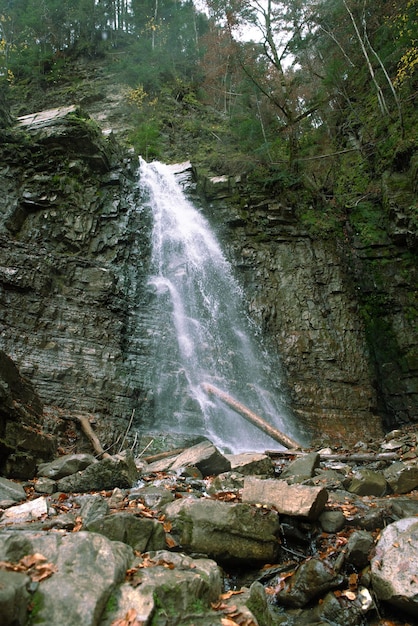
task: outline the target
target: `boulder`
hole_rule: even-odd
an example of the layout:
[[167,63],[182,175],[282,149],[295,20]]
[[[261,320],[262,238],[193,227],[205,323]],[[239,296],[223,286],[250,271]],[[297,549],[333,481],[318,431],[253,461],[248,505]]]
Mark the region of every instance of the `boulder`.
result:
[[260,503],[272,506],[280,513],[292,516],[304,517],[313,520],[317,519],[320,514],[323,510],[328,499],[328,493],[323,487],[315,487],[300,485],[289,485],[285,480],[280,480],[268,479],[264,480],[252,477],[245,477],[244,486],[242,493],[242,502]]
[[357,495],[364,496],[372,495],[373,496],[384,496],[387,490],[387,483],[384,474],[367,469],[361,469],[356,472],[348,488],[349,492]]
[[239,473],[243,475],[274,475],[274,465],[271,459],[267,454],[249,452],[248,453],[234,454],[226,454],[225,456],[231,465],[231,470]]
[[275,598],[278,604],[294,608],[299,608],[303,607],[314,598],[322,595],[323,593],[340,586],[344,580],[343,576],[335,572],[331,566],[324,560],[313,558],[302,563],[294,572],[291,576],[286,575],[284,579],[280,576],[277,584],[281,589],[275,594]]
[[211,557],[225,560],[271,562],[276,558],[279,546],[277,536],[280,530],[279,518],[275,512],[241,503],[228,503],[214,500],[186,498],[174,501],[165,508],[166,518],[172,522],[172,535],[182,549],[192,552],[207,554]]
[[143,552],[151,550],[157,550],[166,548],[165,533],[162,524],[156,520],[137,517],[129,512],[116,513],[92,520],[85,525],[86,529],[90,531],[102,534],[112,541],[120,541],[130,546],[135,550],[139,552]]
[[18,524],[35,520],[47,515],[49,509],[47,499],[44,497],[40,497],[16,506],[11,507],[4,512],[0,521],[0,525]]
[[41,581],[31,600],[32,616],[40,624],[64,624],[68,626],[94,626],[98,624],[107,602],[116,585],[123,582],[126,570],[129,566],[133,557],[132,549],[124,544],[110,541],[101,535],[84,532],[65,534],[50,532],[0,532],[0,560],[16,562],[26,555],[36,554],[41,555],[54,566],[49,577]]
[[346,545],[346,561],[358,568],[363,568],[369,563],[371,552],[374,546],[373,534],[363,530],[359,530],[352,533]]
[[0,507],[4,508],[16,502],[19,502],[26,499],[26,493],[22,486],[17,483],[2,477],[0,477]]
[[323,511],[319,517],[319,521],[323,530],[328,533],[335,533],[339,531],[343,528],[346,523],[345,515],[340,511]]
[[85,492],[95,490],[109,490],[115,487],[126,488],[130,488],[138,478],[138,471],[131,453],[126,453],[103,459],[90,465],[85,469],[76,473],[58,480],[57,485],[58,490],[66,493],[71,492]]
[[380,600],[387,602],[405,611],[418,618],[418,584],[417,573],[418,551],[418,519],[414,517],[399,520],[391,524],[384,529],[376,546],[376,552],[371,561],[371,572],[373,588],[376,595]]
[[46,477],[55,480],[57,480],[83,470],[92,464],[97,462],[96,458],[90,454],[69,454],[58,458],[51,462],[38,465],[38,476]]
[[[220,619],[210,609],[210,603],[218,599],[222,586],[222,576],[219,568],[214,561],[207,559],[194,559],[181,553],[172,553],[165,551],[157,551],[137,558],[130,570],[131,584],[123,584],[113,596],[115,607],[104,616],[101,626],[110,626],[120,620],[124,620],[129,611],[131,616],[135,613],[136,623],[152,624],[193,624],[195,618],[199,619],[198,624],[221,624]],[[206,618],[207,622],[202,622],[201,618]]]
[[408,465],[400,461],[392,464],[384,471],[384,476],[389,485],[394,493],[402,494],[410,492],[418,487],[418,465]]
[[30,596],[28,589],[30,582],[30,578],[23,573],[11,571],[4,571],[0,569],[0,608],[1,622],[2,626],[20,626],[27,623],[27,612]]
[[202,476],[216,475],[231,470],[231,465],[228,459],[209,441],[205,440],[195,445],[178,455],[170,467],[171,471],[179,470],[181,467],[194,466],[201,472]]
[[298,458],[289,465],[280,475],[280,479],[286,480],[289,483],[299,483],[312,477],[315,471],[320,465],[320,455],[316,452],[312,452]]
[[128,498],[129,501],[140,500],[146,507],[157,510],[166,504],[173,501],[174,497],[170,490],[162,486],[156,485],[149,485],[144,487],[131,489]]

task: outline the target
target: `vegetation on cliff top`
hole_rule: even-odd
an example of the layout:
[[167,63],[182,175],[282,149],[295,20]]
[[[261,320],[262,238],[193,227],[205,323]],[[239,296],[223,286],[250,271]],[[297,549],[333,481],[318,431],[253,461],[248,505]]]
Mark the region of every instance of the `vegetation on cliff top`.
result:
[[[307,226],[325,232],[341,212],[361,212],[361,229],[370,239],[376,236],[375,224],[367,218],[370,203],[382,197],[380,178],[385,170],[406,171],[411,165],[417,144],[416,104],[418,59],[416,33],[417,0],[382,2],[377,5],[370,0],[248,1],[208,0],[198,5],[206,11],[199,10],[191,0],[106,0],[56,0],[7,2],[0,3],[0,65],[3,83],[8,86],[16,114],[23,114],[47,93],[58,92],[66,100],[90,102],[98,97],[91,85],[103,75],[126,88],[126,114],[131,130],[127,138],[147,159],[157,158],[168,161],[189,158],[216,174],[245,173],[252,184],[272,193],[293,190],[306,199],[301,216]],[[80,88],[79,66],[91,67],[90,92]]]

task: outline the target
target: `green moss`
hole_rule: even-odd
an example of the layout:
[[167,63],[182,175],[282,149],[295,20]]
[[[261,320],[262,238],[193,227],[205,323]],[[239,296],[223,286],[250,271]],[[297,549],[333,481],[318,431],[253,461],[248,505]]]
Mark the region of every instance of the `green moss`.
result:
[[317,208],[310,206],[300,212],[299,217],[301,224],[314,236],[341,236],[341,224],[339,214],[334,208],[326,207]]
[[38,589],[32,597],[32,602],[31,600],[29,615],[28,619],[28,623],[30,626],[41,623],[45,620],[40,619],[40,613],[44,606],[44,596]]

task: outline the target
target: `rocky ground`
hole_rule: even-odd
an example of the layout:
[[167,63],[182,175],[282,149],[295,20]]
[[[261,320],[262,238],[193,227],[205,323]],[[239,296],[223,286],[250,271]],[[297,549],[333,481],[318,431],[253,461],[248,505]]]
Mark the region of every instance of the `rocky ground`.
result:
[[285,451],[224,455],[206,440],[177,452],[147,456],[149,450],[134,458],[130,450],[98,459],[87,453],[67,454],[37,465],[36,475],[22,481],[0,478],[0,610],[4,625],[45,624],[128,626],[136,624],[159,625],[245,626],[306,625],[415,624],[418,616],[417,587],[418,477],[416,428],[390,432],[382,441],[359,443],[354,450]]

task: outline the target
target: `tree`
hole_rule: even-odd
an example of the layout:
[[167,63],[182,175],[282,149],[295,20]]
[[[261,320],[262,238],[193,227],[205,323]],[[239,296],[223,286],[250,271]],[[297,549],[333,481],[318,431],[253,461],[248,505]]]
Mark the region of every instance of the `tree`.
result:
[[[243,71],[256,87],[261,97],[266,99],[275,108],[277,117],[280,122],[279,132],[285,137],[288,147],[290,167],[295,171],[298,166],[299,140],[299,127],[301,122],[312,115],[319,108],[321,101],[319,94],[313,87],[310,91],[310,98],[306,99],[306,90],[301,88],[307,80],[312,82],[312,78],[298,62],[298,57],[305,48],[305,41],[310,35],[306,27],[309,14],[309,4],[296,0],[285,2],[277,0],[236,0],[231,3],[224,0],[207,0],[214,19],[223,19],[229,34],[234,51]],[[241,40],[242,33],[250,25],[259,35],[259,42],[246,43]]]

